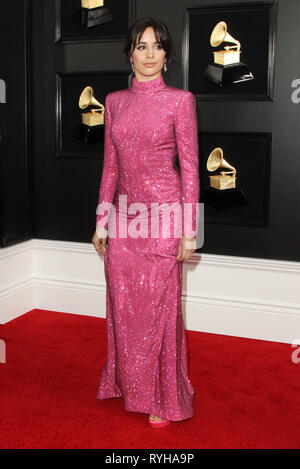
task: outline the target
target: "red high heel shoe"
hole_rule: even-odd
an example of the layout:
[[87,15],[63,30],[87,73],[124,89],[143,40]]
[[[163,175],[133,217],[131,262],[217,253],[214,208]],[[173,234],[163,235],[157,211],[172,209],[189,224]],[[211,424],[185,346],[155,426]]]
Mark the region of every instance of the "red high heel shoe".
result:
[[170,422],[170,421],[165,419],[158,421],[152,419],[149,414],[149,422],[151,427],[154,428],[161,428],[166,426],[171,423]]

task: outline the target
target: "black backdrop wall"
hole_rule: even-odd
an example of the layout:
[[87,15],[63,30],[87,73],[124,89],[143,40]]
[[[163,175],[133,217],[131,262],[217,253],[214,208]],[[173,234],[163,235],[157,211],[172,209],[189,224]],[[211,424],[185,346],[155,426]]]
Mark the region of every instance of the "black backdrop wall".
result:
[[[1,43],[6,45],[5,50],[1,47],[1,66],[0,77],[7,80],[7,104],[0,104],[2,128],[7,128],[7,138],[1,144],[1,232],[2,248],[31,237],[84,242],[90,242],[94,232],[97,201],[102,168],[103,145],[86,145],[78,140],[78,146],[74,146],[74,135],[71,124],[77,111],[80,121],[80,110],[77,104],[80,92],[85,85],[103,83],[97,99],[103,102],[104,95],[111,90],[127,87],[127,77],[130,72],[122,52],[124,35],[128,22],[147,15],[162,19],[170,28],[180,65],[167,72],[166,83],[178,87],[188,87],[185,71],[187,66],[185,24],[187,9],[226,6],[229,1],[217,0],[142,0],[130,1],[121,21],[111,36],[107,33],[101,37],[93,32],[83,37],[71,24],[73,5],[81,1],[64,2],[62,9],[60,0],[19,1],[20,7],[14,9],[14,20],[19,26],[12,29],[9,22],[10,14],[8,3],[1,5]],[[294,80],[300,79],[299,51],[300,31],[300,2],[296,0],[275,0],[273,63],[269,64],[274,73],[272,80],[273,92],[267,98],[231,99],[197,97],[199,125],[199,144],[201,165],[205,167],[209,145],[216,141],[211,137],[217,134],[224,139],[236,134],[240,149],[245,144],[243,154],[250,158],[253,147],[253,166],[249,168],[248,185],[253,197],[263,186],[264,214],[253,223],[221,213],[217,215],[208,210],[205,219],[205,244],[200,251],[205,253],[300,261],[299,238],[299,210],[300,196],[298,179],[300,160],[299,104],[292,98]],[[265,141],[269,145],[270,153],[265,172],[258,174],[255,157]],[[247,6],[249,2],[241,0],[229,2],[235,6]],[[274,2],[251,1],[251,5],[271,4]],[[116,2],[107,0],[105,4],[114,10]],[[254,136],[259,136],[257,147],[251,143]],[[258,35],[254,23],[252,33],[254,40]],[[201,62],[201,45],[199,41],[199,67]],[[255,220],[255,212],[250,215]]]
[[29,137],[30,127],[30,102],[31,98],[30,91],[30,53],[29,44],[30,26],[29,22],[30,18],[29,3],[18,0],[15,5],[15,10],[12,18],[11,5],[4,1],[0,7],[0,76],[1,84],[0,111],[0,228],[0,246],[3,247],[11,245],[32,237],[32,210],[33,206],[32,193],[32,179],[30,141]]

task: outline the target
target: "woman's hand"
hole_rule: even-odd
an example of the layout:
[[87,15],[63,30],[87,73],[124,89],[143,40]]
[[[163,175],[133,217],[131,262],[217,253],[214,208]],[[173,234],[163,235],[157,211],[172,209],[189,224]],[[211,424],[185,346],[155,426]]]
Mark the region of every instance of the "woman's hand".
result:
[[106,252],[106,245],[107,235],[99,237],[97,234],[97,232],[96,230],[92,239],[92,242],[97,252],[103,254]]
[[176,260],[181,261],[186,261],[190,259],[191,259],[193,253],[195,252],[196,248],[196,238],[191,238],[184,236],[180,239],[178,249],[178,254],[176,258]]

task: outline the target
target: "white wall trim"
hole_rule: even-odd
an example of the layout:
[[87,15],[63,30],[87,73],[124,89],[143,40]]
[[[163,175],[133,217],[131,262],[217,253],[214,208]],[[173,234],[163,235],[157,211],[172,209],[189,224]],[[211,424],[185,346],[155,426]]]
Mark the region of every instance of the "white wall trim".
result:
[[[184,321],[187,329],[220,334],[289,343],[300,336],[300,263],[287,261],[205,254],[195,254],[189,263],[184,263],[184,280],[182,300]],[[105,318],[106,289],[103,256],[97,254],[92,244],[51,240],[31,239],[31,240],[0,250],[0,323],[5,323],[35,308],[47,310],[101,317]]]

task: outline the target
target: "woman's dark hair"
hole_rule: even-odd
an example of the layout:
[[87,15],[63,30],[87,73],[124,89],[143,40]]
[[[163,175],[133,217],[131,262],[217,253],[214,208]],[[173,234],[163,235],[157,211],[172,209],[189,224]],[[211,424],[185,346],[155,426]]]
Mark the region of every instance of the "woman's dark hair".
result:
[[130,57],[134,49],[136,44],[140,39],[144,32],[147,27],[152,27],[155,35],[156,41],[160,42],[161,46],[165,50],[166,54],[166,58],[167,64],[172,62],[176,62],[177,58],[175,52],[173,48],[171,37],[168,28],[164,22],[155,19],[151,17],[144,17],[139,19],[129,28],[126,39],[124,47],[124,52],[126,56],[128,62],[130,65]]

